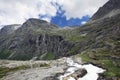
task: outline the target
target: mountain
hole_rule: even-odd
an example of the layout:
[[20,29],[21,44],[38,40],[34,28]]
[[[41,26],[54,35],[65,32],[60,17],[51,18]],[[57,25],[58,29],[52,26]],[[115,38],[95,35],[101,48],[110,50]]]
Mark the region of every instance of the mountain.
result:
[[[0,59],[4,59],[25,60],[29,60],[35,57],[37,57],[37,59],[43,59],[47,60],[56,59],[63,57],[70,56],[74,56],[82,58],[84,63],[92,63],[96,65],[100,66],[106,69],[107,71],[103,76],[107,76],[103,78],[112,78],[109,80],[115,80],[116,77],[119,77],[120,73],[119,74],[120,60],[120,0],[109,0],[106,4],[97,11],[86,24],[80,27],[62,29],[55,25],[42,20],[32,18],[27,20],[26,22],[21,25],[22,26],[14,30],[14,26],[3,27],[0,32]],[[99,80],[103,80],[105,79],[101,79]]]
[[91,20],[95,20],[103,18],[109,18],[118,14],[120,14],[120,0],[109,0],[104,6],[99,8],[99,10],[95,13],[91,19]]
[[[106,69],[107,70],[103,77],[99,80],[119,80],[119,78],[120,72],[118,72],[120,69],[119,70],[120,64],[120,31],[120,0],[109,0],[106,4],[97,11],[87,23],[80,28],[76,29],[76,35],[81,34],[86,34],[84,41],[80,42],[81,43],[80,45],[85,49],[81,51],[81,54],[78,54],[75,56],[82,57],[83,61],[90,63],[96,64]],[[118,79],[116,78],[117,76],[118,78]]]
[[19,24],[14,24],[12,25],[7,25],[3,27],[0,31],[0,35],[12,34],[10,33],[12,33],[20,27],[22,26]]
[[22,26],[14,31],[14,26],[6,26],[1,29],[1,33],[12,33],[10,34],[6,34],[6,36],[0,37],[1,38],[0,41],[0,58],[4,59],[5,58],[9,59],[22,60],[28,60],[34,58],[32,57],[37,57],[37,59],[55,59],[63,56],[67,54],[64,53],[67,53],[75,44],[71,42],[67,41],[63,38],[64,37],[55,33],[58,29],[59,31],[59,27],[55,25],[42,20],[32,18],[28,20],[27,20]]

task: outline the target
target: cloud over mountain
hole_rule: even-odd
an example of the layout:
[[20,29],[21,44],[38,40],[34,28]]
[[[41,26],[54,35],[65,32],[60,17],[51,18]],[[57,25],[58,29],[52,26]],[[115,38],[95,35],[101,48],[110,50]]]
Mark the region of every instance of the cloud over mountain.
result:
[[0,25],[13,24],[22,24],[26,19],[31,18],[40,18],[44,20],[47,20],[49,22],[52,20],[50,19],[58,14],[56,13],[60,11],[58,7],[61,6],[61,8],[64,12],[65,10],[64,17],[65,15],[67,19],[74,18],[81,18],[86,15],[90,16],[94,14],[100,6],[101,6],[106,2],[109,0],[0,0]]
[[81,18],[86,15],[91,16],[97,11],[99,7],[103,6],[108,0],[61,0],[60,3],[62,5],[62,9],[66,12],[65,13],[64,15],[68,18],[66,19],[75,18]]

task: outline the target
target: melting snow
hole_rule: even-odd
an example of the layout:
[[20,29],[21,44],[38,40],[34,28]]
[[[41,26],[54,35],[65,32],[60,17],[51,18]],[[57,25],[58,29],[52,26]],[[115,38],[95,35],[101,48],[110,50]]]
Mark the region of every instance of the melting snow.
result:
[[[87,70],[87,74],[81,78],[77,79],[80,80],[97,80],[99,76],[98,77],[98,73],[103,73],[105,70],[96,66],[95,66],[91,64],[87,64],[83,65],[76,63],[75,64],[71,58],[68,58],[66,62],[67,62],[67,64],[69,67],[64,75],[61,75],[59,78],[59,80],[63,80],[63,78],[68,76],[74,73],[76,70],[81,69],[86,69]],[[67,80],[76,80],[72,77],[68,77],[70,78]]]

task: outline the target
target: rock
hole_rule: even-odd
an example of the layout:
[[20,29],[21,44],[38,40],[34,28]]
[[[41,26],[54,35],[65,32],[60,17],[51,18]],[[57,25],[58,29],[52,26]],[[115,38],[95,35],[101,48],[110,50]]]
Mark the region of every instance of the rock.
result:
[[0,31],[0,36],[10,34],[14,32],[16,30],[22,26],[19,24],[14,24],[12,25],[7,25],[3,27]]
[[85,76],[87,74],[87,70],[85,69],[80,69],[76,71],[75,70],[75,75],[76,73],[78,78]]
[[103,74],[99,74],[99,78],[96,80],[106,80],[105,77],[105,75]]
[[56,73],[55,76],[52,76],[46,77],[42,80],[60,80],[57,78],[61,75],[63,75],[63,73]]
[[87,73],[88,72],[84,69],[81,69],[77,70],[72,74],[64,78],[66,80],[71,76],[72,77],[76,80],[77,80],[82,77],[86,75]]
[[[120,0],[109,0],[104,6],[99,8],[99,10],[95,13],[91,19],[92,20],[94,20],[102,18],[106,16],[107,14],[107,17],[110,17],[119,13],[120,13]],[[115,12],[110,12],[113,11]],[[116,11],[117,10],[119,11]]]
[[55,77],[51,76],[49,77],[47,77],[41,80],[60,80]]

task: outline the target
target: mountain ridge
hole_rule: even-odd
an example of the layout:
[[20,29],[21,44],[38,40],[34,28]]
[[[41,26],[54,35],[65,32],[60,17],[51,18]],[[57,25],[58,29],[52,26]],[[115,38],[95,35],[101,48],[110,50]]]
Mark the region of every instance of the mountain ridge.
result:
[[[99,8],[99,10],[92,16],[91,20],[96,20],[96,19],[99,19],[103,17],[105,17],[105,15],[108,15],[109,13],[111,13],[111,15],[108,16],[106,16],[106,19],[107,17],[112,17],[112,15],[114,16],[114,15],[116,15],[118,11],[118,15],[120,13],[120,4],[119,3],[120,3],[120,1],[119,0],[115,0],[113,1],[113,0],[110,0],[102,7]],[[112,14],[115,13],[116,10],[116,14]],[[111,12],[112,12],[112,13]]]

